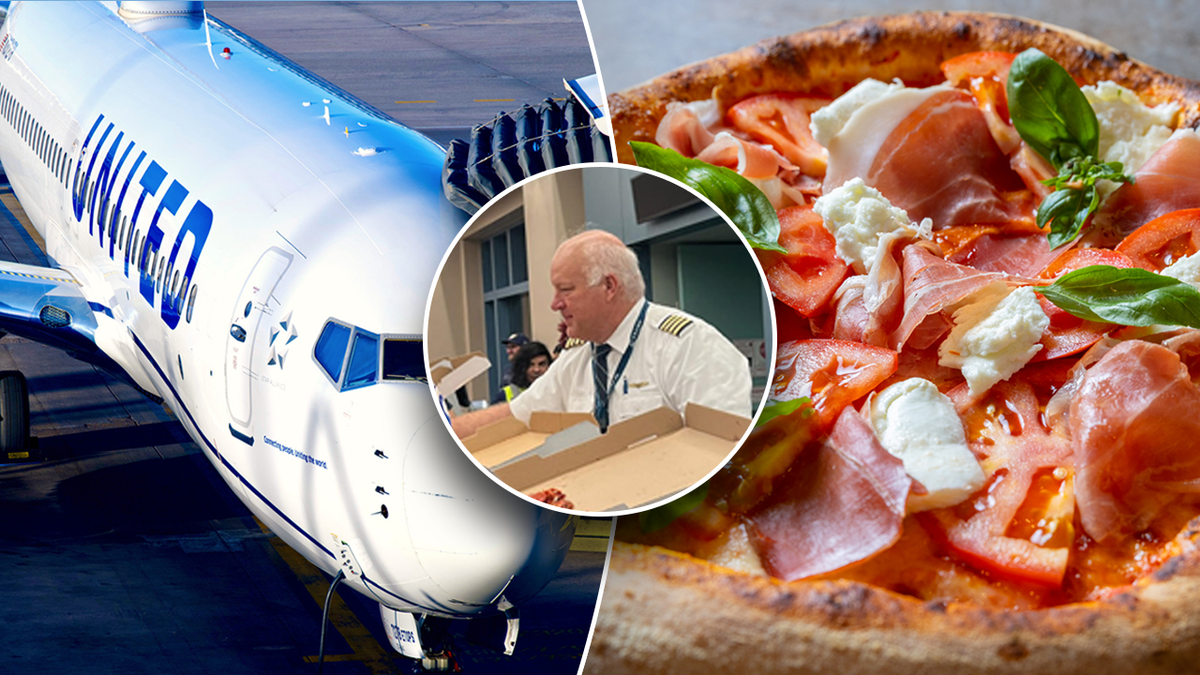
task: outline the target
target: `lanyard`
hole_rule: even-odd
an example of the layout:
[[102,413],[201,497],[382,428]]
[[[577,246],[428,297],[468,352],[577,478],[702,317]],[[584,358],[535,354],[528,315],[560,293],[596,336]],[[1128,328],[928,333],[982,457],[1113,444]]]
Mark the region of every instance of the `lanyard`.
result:
[[[610,399],[627,365],[641,331],[646,315],[649,303],[645,300],[643,306],[638,316],[632,329],[628,346],[618,364],[617,368],[612,377],[611,382],[607,388],[605,400]],[[593,344],[593,350],[596,348]]]

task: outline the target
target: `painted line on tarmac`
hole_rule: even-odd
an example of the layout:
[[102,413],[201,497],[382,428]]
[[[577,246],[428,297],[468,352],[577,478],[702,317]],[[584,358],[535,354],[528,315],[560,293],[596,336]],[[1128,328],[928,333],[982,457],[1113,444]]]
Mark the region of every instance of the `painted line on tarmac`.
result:
[[[394,673],[396,659],[401,658],[399,654],[383,648],[340,597],[335,594],[330,603],[329,622],[342,636],[352,649],[352,654],[325,654],[325,661],[359,661],[364,663],[371,673],[381,674]],[[318,606],[323,608],[326,594],[329,588],[329,581],[323,572],[309,562],[277,536],[270,536],[270,543],[276,551],[308,591]],[[318,656],[303,656],[307,663],[317,663]],[[264,532],[271,532],[262,522],[254,518]]]

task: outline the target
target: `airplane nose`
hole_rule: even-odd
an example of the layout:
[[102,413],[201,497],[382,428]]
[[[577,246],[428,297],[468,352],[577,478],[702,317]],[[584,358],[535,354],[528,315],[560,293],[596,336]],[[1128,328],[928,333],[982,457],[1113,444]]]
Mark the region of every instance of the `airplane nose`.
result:
[[424,570],[446,594],[465,607],[492,607],[501,595],[514,605],[538,592],[553,577],[567,552],[574,532],[574,518],[528,503],[502,489],[466,458],[438,418],[432,416],[414,435],[404,456],[405,504],[413,546]]

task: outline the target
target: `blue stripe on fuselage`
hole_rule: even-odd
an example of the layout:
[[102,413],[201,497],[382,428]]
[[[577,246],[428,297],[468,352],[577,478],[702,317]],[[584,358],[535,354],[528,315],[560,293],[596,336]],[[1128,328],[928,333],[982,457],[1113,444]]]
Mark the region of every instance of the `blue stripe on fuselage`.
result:
[[336,556],[316,539],[301,528],[280,509],[269,500],[256,488],[219,452],[215,446],[205,435],[169,379],[143,343],[136,334],[131,331],[131,336],[135,344],[154,368],[160,378],[167,386],[183,412],[203,442],[216,457],[252,492],[291,526],[321,550],[332,558]]
[[[310,534],[306,532],[256,488],[220,453],[212,442],[205,435],[179,394],[141,340],[131,330],[130,334],[135,344],[155,370],[161,379],[167,386],[178,404],[179,408],[185,415],[204,443],[229,471],[258,498],[285,521],[289,525],[327,555],[336,559],[335,555]],[[363,583],[378,589],[382,592],[408,604],[419,607],[420,604],[386,589],[371,580],[364,574],[362,577]]]

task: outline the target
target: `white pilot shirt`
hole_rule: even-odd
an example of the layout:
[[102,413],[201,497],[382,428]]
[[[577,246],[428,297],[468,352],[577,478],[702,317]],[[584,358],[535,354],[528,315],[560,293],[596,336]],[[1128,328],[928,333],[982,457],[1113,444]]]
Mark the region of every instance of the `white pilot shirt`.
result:
[[[683,415],[689,401],[749,418],[751,382],[748,359],[716,329],[702,320],[665,306],[650,303],[643,326],[628,363],[609,400],[609,421],[614,424],[665,405]],[[533,411],[566,412],[594,412],[593,348],[590,342],[565,350],[544,375],[509,404],[513,416],[527,424]],[[607,342],[612,348],[608,358],[609,383],[628,347],[632,331],[642,307],[640,300],[624,318]]]

